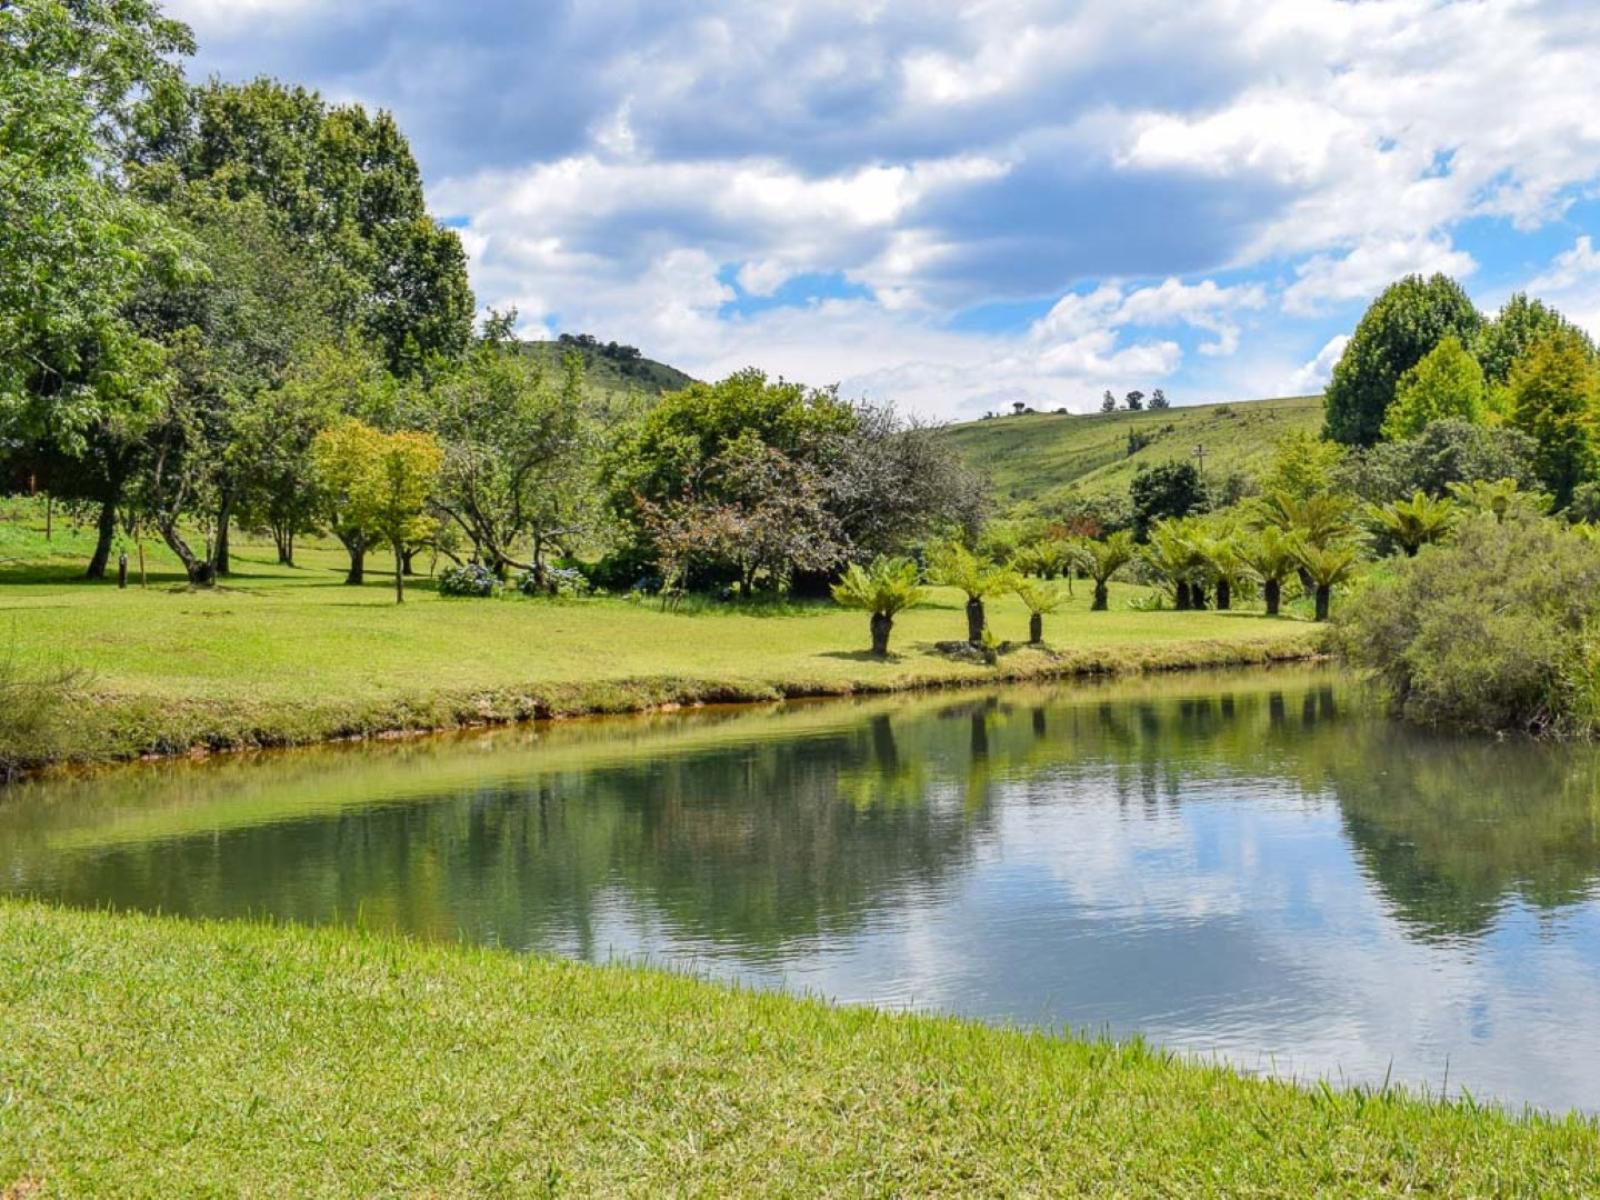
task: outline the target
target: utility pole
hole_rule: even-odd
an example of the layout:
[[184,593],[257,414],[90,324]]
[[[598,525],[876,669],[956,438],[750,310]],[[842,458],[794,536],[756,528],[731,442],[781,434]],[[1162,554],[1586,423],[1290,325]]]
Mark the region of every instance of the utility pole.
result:
[[1202,443],[1195,446],[1193,450],[1193,455],[1197,460],[1197,469],[1202,480],[1204,476],[1205,447]]

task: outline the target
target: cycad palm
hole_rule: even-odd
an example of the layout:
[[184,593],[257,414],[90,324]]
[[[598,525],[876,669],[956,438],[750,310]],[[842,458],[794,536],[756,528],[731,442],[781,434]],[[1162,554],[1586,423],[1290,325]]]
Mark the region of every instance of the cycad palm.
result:
[[1433,498],[1418,489],[1411,498],[1385,505],[1368,505],[1367,520],[1372,531],[1386,536],[1401,548],[1407,557],[1413,557],[1423,545],[1443,540],[1449,533],[1455,521],[1455,507],[1451,500]]
[[1536,516],[1547,511],[1550,497],[1540,492],[1524,492],[1514,478],[1507,477],[1492,481],[1454,482],[1448,485],[1451,495],[1463,509],[1492,516],[1501,524],[1509,517],[1523,512]]
[[1326,621],[1329,615],[1332,588],[1345,582],[1354,576],[1359,562],[1359,557],[1354,547],[1341,543],[1323,547],[1298,538],[1295,541],[1296,558],[1299,566],[1304,570],[1312,585],[1315,597],[1315,621]]
[[1012,580],[1012,590],[1030,611],[1029,642],[1036,645],[1042,642],[1042,616],[1060,609],[1067,596],[1057,588],[1037,580],[1019,576]]
[[872,652],[881,657],[886,655],[894,618],[899,612],[920,602],[925,594],[919,583],[917,566],[908,559],[879,557],[864,569],[858,564],[850,564],[832,590],[835,601],[845,607],[864,610],[870,613]]
[[928,576],[932,583],[961,590],[967,597],[966,610],[969,642],[975,645],[981,643],[986,625],[984,599],[1008,590],[1014,577],[1010,568],[997,564],[987,556],[976,554],[958,542],[952,541],[936,548],[930,556]]
[[1131,533],[1122,530],[1101,541],[1086,540],[1079,543],[1084,568],[1095,584],[1091,611],[1105,611],[1108,606],[1108,583],[1134,558],[1134,546]]
[[1242,553],[1242,542],[1232,530],[1225,528],[1218,533],[1204,537],[1198,543],[1198,548],[1205,561],[1208,572],[1216,587],[1216,610],[1228,612],[1235,592],[1253,577]]
[[1247,519],[1250,527],[1257,530],[1276,528],[1286,534],[1294,534],[1310,546],[1325,547],[1345,539],[1352,533],[1351,502],[1343,496],[1331,493],[1318,493],[1301,499],[1281,490],[1253,499],[1247,507]]
[[1058,539],[1046,538],[1021,547],[1012,558],[1011,565],[1014,571],[1021,575],[1032,576],[1043,579],[1057,579],[1070,568],[1070,558],[1065,543]]
[[1189,519],[1168,519],[1160,522],[1151,530],[1149,543],[1145,551],[1145,559],[1154,571],[1166,579],[1173,590],[1175,607],[1180,610],[1205,606],[1205,585],[1211,570],[1204,549],[1204,535],[1197,523]]
[[1245,566],[1262,586],[1267,616],[1279,615],[1283,581],[1295,572],[1299,564],[1296,545],[1293,539],[1277,527],[1269,526],[1259,531],[1254,537],[1239,544],[1239,555]]

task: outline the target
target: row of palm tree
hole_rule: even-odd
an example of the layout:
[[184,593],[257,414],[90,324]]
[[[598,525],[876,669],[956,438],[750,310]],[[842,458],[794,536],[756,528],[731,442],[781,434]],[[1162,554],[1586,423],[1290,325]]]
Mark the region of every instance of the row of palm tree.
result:
[[1092,612],[1109,607],[1109,584],[1137,564],[1167,588],[1177,609],[1231,609],[1236,599],[1259,592],[1268,616],[1280,615],[1284,585],[1295,580],[1313,600],[1314,620],[1327,621],[1334,589],[1354,579],[1367,555],[1397,551],[1412,557],[1425,545],[1447,539],[1461,518],[1476,515],[1503,521],[1517,514],[1542,512],[1547,501],[1539,494],[1520,491],[1514,479],[1451,485],[1451,497],[1436,498],[1419,491],[1407,500],[1358,508],[1351,498],[1330,492],[1301,497],[1280,491],[1253,498],[1232,512],[1205,517],[1168,518],[1153,525],[1147,545],[1138,547],[1129,531],[1100,538],[1047,538],[1023,547],[1004,563],[955,541],[932,547],[925,572],[908,558],[880,558],[866,566],[852,564],[832,591],[838,604],[870,612],[873,654],[886,655],[895,615],[925,599],[925,583],[957,589],[964,594],[968,643],[987,645],[986,600],[1010,592],[1030,610],[1029,643],[1039,644],[1043,637],[1043,618],[1067,601],[1074,575],[1093,581]]

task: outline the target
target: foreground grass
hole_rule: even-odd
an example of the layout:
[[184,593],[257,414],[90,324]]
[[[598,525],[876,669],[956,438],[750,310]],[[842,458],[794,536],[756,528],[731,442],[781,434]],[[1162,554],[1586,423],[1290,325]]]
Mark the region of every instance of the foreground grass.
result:
[[1600,1190],[1600,1135],[1588,1120],[1524,1117],[1388,1094],[1308,1090],[1176,1060],[1151,1049],[995,1029],[952,1019],[898,1016],[722,987],[646,970],[584,965],[361,933],[118,917],[0,903],[0,1194],[20,1196],[638,1194],[1558,1195]]
[[[13,645],[18,661],[39,671],[71,669],[84,681],[68,737],[53,756],[106,757],[281,744],[589,712],[627,711],[664,704],[842,694],[1096,672],[1243,664],[1304,655],[1311,645],[1312,627],[1297,620],[1268,620],[1259,613],[1135,613],[1125,603],[1144,591],[1127,585],[1113,590],[1112,612],[1089,613],[1087,589],[1045,623],[1049,649],[1008,652],[997,669],[948,659],[932,643],[965,635],[960,596],[950,591],[897,619],[890,660],[867,656],[867,620],[829,605],[752,610],[713,605],[676,613],[618,598],[563,603],[510,596],[490,601],[440,598],[425,578],[411,584],[406,605],[396,607],[381,558],[363,589],[342,586],[343,560],[336,547],[308,545],[294,570],[275,565],[268,545],[242,538],[235,543],[235,573],[216,591],[189,592],[166,555],[150,550],[150,587],[86,583],[77,578],[89,551],[85,533],[62,527],[44,544],[36,515],[0,525],[0,648]],[[1026,638],[1027,614],[1015,597],[991,604],[991,623],[1000,637]]]

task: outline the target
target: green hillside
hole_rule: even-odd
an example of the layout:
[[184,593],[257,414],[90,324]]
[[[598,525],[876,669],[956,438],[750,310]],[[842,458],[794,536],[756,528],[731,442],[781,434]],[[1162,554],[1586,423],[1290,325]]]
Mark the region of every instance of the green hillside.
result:
[[562,341],[534,341],[522,343],[525,351],[540,358],[552,369],[558,367],[564,354],[575,349],[584,356],[586,384],[597,392],[616,394],[642,393],[653,398],[663,392],[681,389],[694,381],[691,376],[669,365],[640,356],[632,347],[618,346],[581,338]]
[[[1260,469],[1269,459],[1275,438],[1290,430],[1320,431],[1323,416],[1321,396],[1302,396],[1173,408],[1164,410],[1085,415],[1034,414],[993,418],[952,426],[945,432],[970,464],[988,473],[1002,503],[1031,499],[1073,485],[1087,495],[1124,493],[1139,466],[1195,456],[1197,446],[1204,447],[1204,466],[1207,476]],[[1149,440],[1130,455],[1130,432]]]

